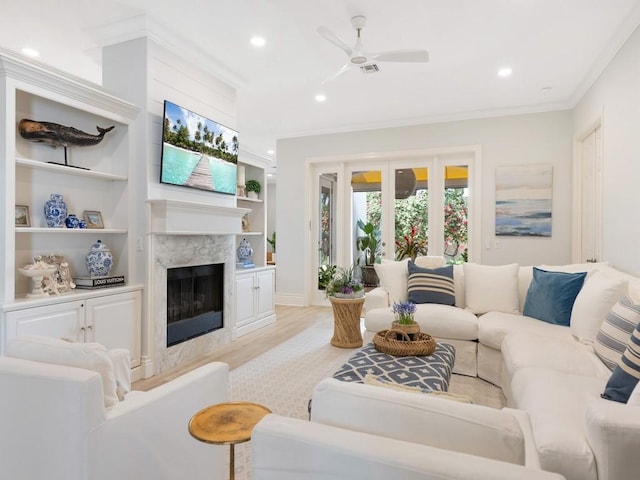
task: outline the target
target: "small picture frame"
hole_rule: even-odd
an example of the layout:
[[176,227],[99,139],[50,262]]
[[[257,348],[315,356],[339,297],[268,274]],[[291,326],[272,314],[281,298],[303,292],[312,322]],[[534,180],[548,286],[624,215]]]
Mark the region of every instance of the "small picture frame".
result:
[[104,229],[103,219],[100,211],[89,211],[85,210],[83,213],[83,217],[87,225],[87,229]]
[[15,205],[15,227],[31,227],[30,220],[29,207],[25,205]]

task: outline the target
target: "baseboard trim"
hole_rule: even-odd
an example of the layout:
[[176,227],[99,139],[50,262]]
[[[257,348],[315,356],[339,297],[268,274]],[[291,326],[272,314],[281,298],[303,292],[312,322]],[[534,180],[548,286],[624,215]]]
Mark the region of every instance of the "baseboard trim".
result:
[[276,293],[275,299],[275,303],[279,305],[298,306],[302,307],[307,305],[305,301],[304,295],[296,294]]

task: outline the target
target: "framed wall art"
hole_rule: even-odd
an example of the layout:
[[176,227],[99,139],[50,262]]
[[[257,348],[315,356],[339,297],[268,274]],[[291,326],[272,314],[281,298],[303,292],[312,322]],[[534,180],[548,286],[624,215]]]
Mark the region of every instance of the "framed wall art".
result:
[[103,219],[100,211],[84,211],[83,217],[87,225],[87,229],[104,229]]
[[25,205],[15,205],[15,226],[20,227],[31,227],[30,220],[29,207]]
[[551,165],[530,165],[522,166],[496,167],[496,189],[495,236],[503,236],[550,237],[552,228],[552,205],[553,171]]

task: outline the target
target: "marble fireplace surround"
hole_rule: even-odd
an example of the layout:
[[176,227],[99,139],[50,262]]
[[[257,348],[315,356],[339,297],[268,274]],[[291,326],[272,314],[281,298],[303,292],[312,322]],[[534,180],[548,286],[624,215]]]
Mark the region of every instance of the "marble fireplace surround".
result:
[[[241,218],[249,210],[232,207],[221,207],[189,202],[181,202],[166,200],[154,200],[149,202],[151,206],[151,253],[150,264],[151,268],[150,297],[151,340],[153,348],[153,371],[157,374],[197,359],[218,348],[231,342],[235,318],[234,288],[235,254],[235,235],[242,233]],[[207,264],[220,263],[224,264],[224,284],[223,328],[170,347],[166,347],[167,329],[167,269],[172,268]]]

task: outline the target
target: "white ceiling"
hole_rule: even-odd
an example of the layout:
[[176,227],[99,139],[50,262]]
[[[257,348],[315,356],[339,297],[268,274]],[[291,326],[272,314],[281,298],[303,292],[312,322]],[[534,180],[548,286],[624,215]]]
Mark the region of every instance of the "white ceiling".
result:
[[[28,45],[41,51],[40,60],[99,83],[101,79],[100,50],[105,34],[114,24],[141,15],[156,26],[154,33],[170,44],[181,45],[185,56],[210,56],[209,66],[222,78],[238,88],[238,126],[242,149],[267,157],[267,150],[276,148],[276,138],[456,119],[567,108],[572,108],[640,21],[640,0],[375,0],[99,0],[0,0],[0,47],[18,51]],[[381,71],[367,76],[354,69],[323,86],[323,82],[347,62],[346,54],[317,34],[317,27],[324,25],[351,45],[356,41],[349,18],[360,13],[369,20],[362,34],[366,50],[381,51],[411,48],[427,48],[431,56],[428,64],[379,63]],[[265,47],[257,50],[248,40],[257,33],[266,39]],[[497,69],[510,65],[514,74],[508,78],[498,78]],[[320,91],[328,97],[321,105],[313,98]]]

